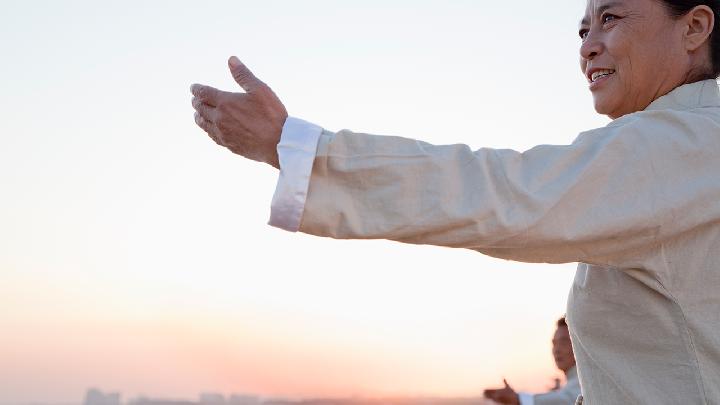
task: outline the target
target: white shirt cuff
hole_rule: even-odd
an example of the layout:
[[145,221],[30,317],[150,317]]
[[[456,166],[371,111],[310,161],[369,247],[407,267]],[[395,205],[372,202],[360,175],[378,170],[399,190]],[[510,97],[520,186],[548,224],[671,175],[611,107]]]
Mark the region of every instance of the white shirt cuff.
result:
[[518,393],[520,405],[534,405],[534,396],[533,394],[523,393]]
[[289,116],[284,123],[280,141],[277,148],[279,158],[280,170],[278,181],[271,205],[271,214],[268,224],[294,233],[299,229],[308,189],[319,138],[323,130],[317,125]]

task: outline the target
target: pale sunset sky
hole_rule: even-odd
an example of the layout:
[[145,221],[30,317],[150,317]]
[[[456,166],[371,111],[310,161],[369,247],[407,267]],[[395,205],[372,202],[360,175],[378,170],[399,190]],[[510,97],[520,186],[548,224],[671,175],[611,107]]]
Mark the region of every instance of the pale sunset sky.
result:
[[476,252],[380,241],[336,241],[280,231],[266,225],[277,173],[268,166],[249,162],[215,145],[194,123],[189,86],[195,82],[239,92],[227,69],[227,57],[236,55],[277,92],[291,114],[329,128],[413,137],[437,144],[454,143],[525,150],[537,144],[568,144],[582,131],[607,124],[607,118],[597,115],[579,66],[577,26],[584,10],[584,0],[302,1],[0,1],[1,101],[0,140],[0,405],[36,402],[79,402],[88,386],[121,392],[126,399],[141,395],[192,399],[201,391],[242,392],[281,396],[420,395],[481,395],[483,388],[501,386],[503,376],[518,390],[544,390],[557,375],[549,348],[555,320],[564,313],[575,265],[532,265],[491,259]]

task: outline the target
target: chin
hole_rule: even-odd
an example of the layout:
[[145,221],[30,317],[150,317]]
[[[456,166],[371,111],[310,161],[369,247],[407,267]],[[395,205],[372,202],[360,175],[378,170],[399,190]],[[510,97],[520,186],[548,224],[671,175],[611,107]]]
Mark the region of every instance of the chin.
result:
[[601,96],[599,95],[593,94],[594,108],[597,113],[605,115],[609,110],[607,104],[608,104],[606,100]]
[[595,96],[594,101],[594,107],[595,111],[599,114],[608,116],[613,119],[617,118],[617,116],[613,114],[617,109],[614,103],[609,102],[605,100],[600,96]]

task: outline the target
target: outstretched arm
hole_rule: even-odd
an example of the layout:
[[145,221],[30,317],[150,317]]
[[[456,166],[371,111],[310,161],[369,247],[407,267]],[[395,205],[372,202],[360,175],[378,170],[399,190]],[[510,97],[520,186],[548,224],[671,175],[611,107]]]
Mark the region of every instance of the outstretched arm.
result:
[[[322,236],[347,239],[389,239],[403,242],[473,249],[495,257],[530,262],[580,262],[617,266],[632,259],[627,254],[636,254],[701,225],[720,221],[720,181],[716,175],[720,170],[720,150],[717,146],[718,122],[688,111],[652,111],[630,114],[605,127],[583,133],[571,146],[539,146],[525,152],[484,148],[473,152],[467,145],[432,145],[412,139],[340,131],[334,134],[315,126],[313,142],[298,149],[309,164],[284,165],[277,151],[284,125],[293,123],[277,96],[234,57],[229,66],[237,82],[248,93],[228,93],[207,86],[193,85],[193,104],[198,111],[197,122],[216,142],[241,155],[282,168],[281,179],[298,173],[298,165],[313,170],[300,176],[305,183],[290,188],[289,199],[298,203],[283,211],[289,229]],[[292,148],[301,142],[290,142]]]
[[520,397],[508,383],[505,379],[503,379],[504,387],[499,389],[486,389],[484,392],[484,397],[492,400],[500,404],[507,405],[521,405]]

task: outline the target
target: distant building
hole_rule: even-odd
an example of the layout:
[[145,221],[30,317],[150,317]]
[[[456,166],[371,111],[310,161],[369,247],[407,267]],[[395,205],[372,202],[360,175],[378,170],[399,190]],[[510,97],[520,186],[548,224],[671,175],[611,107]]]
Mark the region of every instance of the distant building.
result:
[[83,405],[120,405],[120,393],[108,393],[106,394],[99,390],[94,388],[90,388],[86,393]]
[[144,397],[140,397],[129,401],[127,405],[200,405],[196,402],[188,401],[181,400],[161,399],[153,399]]
[[201,393],[199,397],[199,405],[226,405],[225,399],[223,395],[218,393]]
[[261,399],[258,396],[239,394],[234,394],[227,400],[226,405],[261,405],[262,403]]
[[298,403],[299,402],[283,399],[268,399],[263,401],[262,400],[262,405],[297,405]]

